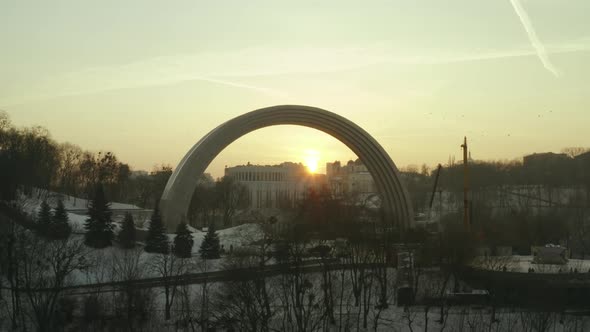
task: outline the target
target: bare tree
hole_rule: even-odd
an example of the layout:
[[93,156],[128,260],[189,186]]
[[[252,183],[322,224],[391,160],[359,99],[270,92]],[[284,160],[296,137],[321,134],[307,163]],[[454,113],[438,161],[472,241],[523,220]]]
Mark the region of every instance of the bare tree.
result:
[[195,301],[196,295],[194,294],[192,285],[182,284],[179,289],[179,294],[180,301],[176,301],[176,306],[177,310],[180,314],[180,317],[176,321],[177,328],[184,328],[191,331],[197,331],[198,326],[196,325],[196,321],[193,316],[193,311],[196,306]]
[[235,213],[238,209],[246,207],[248,203],[248,195],[246,187],[236,181],[232,178],[227,176],[216,182],[215,187],[217,202],[217,206],[221,213],[224,226],[228,227],[232,226],[232,220]]
[[10,312],[11,329],[16,330],[19,325],[25,326],[21,300],[21,279],[20,261],[21,255],[18,250],[19,245],[25,238],[27,231],[10,220],[2,214],[0,214],[0,224],[1,228],[0,237],[0,276],[5,277],[0,279],[0,286],[6,280],[9,289],[10,297],[10,302],[6,301],[6,312]]
[[78,146],[70,143],[64,143],[59,146],[60,158],[61,163],[58,172],[58,187],[61,188],[62,192],[67,193],[75,197],[78,192],[77,187],[79,178],[79,167],[83,153],[82,149]]
[[580,147],[567,147],[562,149],[562,153],[563,153],[567,154],[570,158],[573,158],[586,152],[590,151],[590,148]]
[[403,311],[402,318],[405,322],[408,327],[408,329],[412,332],[414,331],[414,322],[417,318],[418,314],[414,310],[413,312],[411,307],[409,306],[405,306]]
[[303,260],[306,256],[308,249],[308,243],[290,233],[290,236],[285,237],[280,249],[280,259],[283,269],[278,281],[279,295],[279,300],[283,309],[282,325],[281,328],[285,331],[317,331],[321,326],[323,316],[322,303],[321,297],[317,295],[320,291],[318,288],[318,282],[314,276],[305,274],[302,269],[303,265]]
[[224,283],[220,291],[217,295],[217,301],[216,305],[218,314],[221,314],[220,320],[229,326],[237,325],[240,330],[270,331],[271,327],[270,322],[276,313],[272,305],[272,286],[266,274],[265,268],[272,258],[273,239],[277,236],[272,228],[276,220],[272,217],[268,219],[259,218],[257,225],[260,232],[239,234],[241,241],[251,244],[247,249],[235,250],[226,259],[226,269],[242,269],[241,278],[237,280]]
[[89,266],[85,257],[88,251],[81,240],[46,241],[35,237],[31,234],[26,234],[19,243],[18,251],[23,255],[20,261],[22,274],[22,285],[32,311],[32,315],[39,331],[48,331],[54,328],[55,311],[58,300],[72,273],[77,270],[84,270]]
[[[211,285],[206,278],[205,281],[200,284],[200,290],[198,294],[197,304],[198,312],[195,316],[193,320],[197,323],[201,331],[208,331],[211,323],[212,313],[210,291]],[[208,260],[201,260],[197,262],[197,268],[199,272],[206,273],[209,271],[209,264]]]
[[167,254],[153,254],[148,263],[149,269],[157,276],[162,278],[163,286],[162,284],[165,301],[164,305],[165,313],[165,319],[168,320],[171,318],[171,309],[174,303],[174,300],[179,287],[179,277],[187,273],[190,266],[190,259],[180,258],[171,253]]
[[338,292],[336,296],[337,306],[336,305],[337,310],[338,318],[337,324],[340,331],[347,331],[352,322],[350,320],[351,316],[351,309],[354,297],[351,291],[351,285],[350,280],[347,276],[347,272],[345,268],[338,270],[338,278],[337,282],[338,286]]
[[210,225],[214,221],[214,217],[216,208],[216,194],[214,184],[202,183],[197,185],[193,194],[189,208],[188,217],[189,224],[194,227],[202,227]]
[[223,284],[221,289],[216,296],[217,300],[215,306],[220,319],[228,326],[236,327],[241,331],[270,331],[270,322],[275,313],[271,308],[270,298],[269,294],[270,288],[259,258],[255,256],[251,256],[247,253],[242,254],[238,250],[230,259],[226,267],[232,269],[243,269],[239,280],[230,281]]
[[336,278],[334,268],[336,261],[333,256],[332,248],[325,244],[321,244],[311,249],[315,256],[320,258],[321,274],[321,284],[323,308],[323,329],[327,330],[332,326],[336,324],[335,313],[335,295],[334,297],[335,288],[334,279]]
[[135,282],[145,276],[144,269],[145,264],[142,260],[142,250],[137,248],[114,252],[112,256],[113,274],[111,280],[123,282],[119,294],[122,295],[122,303],[119,303],[125,314],[125,319],[122,321],[126,324],[125,328],[130,331],[135,331],[135,323],[141,323],[147,316],[147,307],[149,296],[149,290],[141,290],[136,287]]
[[542,332],[549,331],[555,324],[557,320],[557,314],[553,312],[545,311],[528,310],[524,310],[520,312],[521,320],[521,327],[523,331],[528,332]]

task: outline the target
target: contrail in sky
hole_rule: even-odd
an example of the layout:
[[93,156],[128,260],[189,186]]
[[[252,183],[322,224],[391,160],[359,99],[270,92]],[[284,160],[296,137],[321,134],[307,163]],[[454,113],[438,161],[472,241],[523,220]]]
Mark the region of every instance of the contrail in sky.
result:
[[544,67],[554,75],[558,78],[560,76],[559,72],[551,62],[548,57],[545,48],[539,39],[533,27],[529,17],[519,1],[521,0],[510,0],[511,3],[523,26],[524,27],[530,41]]
[[197,80],[213,83],[240,88],[242,88],[256,91],[270,95],[276,97],[286,97],[289,96],[285,93],[269,88],[262,87],[239,83],[231,81],[217,79],[204,77],[197,77],[193,80]]

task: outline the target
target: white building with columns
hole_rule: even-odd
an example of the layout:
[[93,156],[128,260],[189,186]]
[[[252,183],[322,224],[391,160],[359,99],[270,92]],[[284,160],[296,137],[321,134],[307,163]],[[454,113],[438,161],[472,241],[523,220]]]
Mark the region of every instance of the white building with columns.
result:
[[318,188],[323,182],[326,177],[322,174],[313,174],[301,163],[284,162],[278,165],[253,165],[249,163],[245,165],[234,166],[225,168],[225,175],[234,179],[248,188],[248,192],[250,204],[250,208],[254,210],[267,209],[286,209],[296,207],[297,203],[304,198],[305,194],[312,188]]

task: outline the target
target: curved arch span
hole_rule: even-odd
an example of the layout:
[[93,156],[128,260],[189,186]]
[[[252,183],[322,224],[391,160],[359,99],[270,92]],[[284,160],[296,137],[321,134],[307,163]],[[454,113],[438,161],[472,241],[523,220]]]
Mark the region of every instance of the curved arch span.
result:
[[328,111],[314,107],[294,105],[281,105],[256,110],[234,118],[222,124],[207,134],[191,148],[178,165],[168,181],[160,201],[162,216],[169,230],[174,230],[177,224],[186,217],[193,194],[197,185],[197,180],[217,155],[225,148],[239,138],[255,130],[276,125],[298,125],[313,128],[324,132],[339,140],[353,151],[363,162],[374,179],[377,189],[382,197],[382,205],[386,220],[402,229],[409,227],[413,219],[412,205],[407,191],[400,178],[398,170],[391,158],[372,136],[360,127],[344,117]]

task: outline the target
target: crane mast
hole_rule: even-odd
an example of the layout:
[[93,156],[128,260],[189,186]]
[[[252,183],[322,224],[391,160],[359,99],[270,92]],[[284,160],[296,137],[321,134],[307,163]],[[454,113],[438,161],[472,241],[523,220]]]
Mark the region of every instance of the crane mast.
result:
[[469,192],[468,161],[468,150],[467,139],[468,138],[464,137],[464,143],[460,146],[463,150],[463,162],[464,168],[463,166],[464,174],[464,215],[463,217],[465,230],[469,231],[470,229],[469,197],[468,196]]

